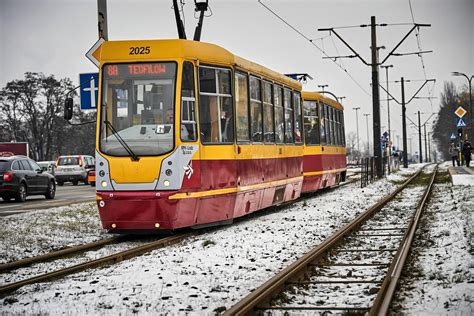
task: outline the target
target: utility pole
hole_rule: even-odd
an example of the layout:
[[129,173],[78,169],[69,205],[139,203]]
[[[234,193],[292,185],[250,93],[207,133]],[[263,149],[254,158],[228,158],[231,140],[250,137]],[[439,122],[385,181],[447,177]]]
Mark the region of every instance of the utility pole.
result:
[[379,65],[378,60],[378,49],[376,43],[376,29],[375,16],[371,16],[371,50],[372,56],[371,60],[372,74],[372,90],[373,112],[373,143],[374,153],[376,168],[377,177],[382,177],[383,169],[382,153],[380,143],[381,136],[380,125],[380,107],[379,86],[378,69]]
[[97,0],[98,10],[98,35],[99,39],[102,38],[106,41],[108,40],[107,16],[107,0]]
[[357,137],[357,149],[358,147],[359,159],[360,157],[360,153],[361,155],[360,148],[359,132],[358,115],[358,110],[360,110],[360,107],[356,107],[352,109],[356,111],[356,121]]
[[[390,93],[381,86],[383,90],[385,90],[389,96],[399,104],[402,105],[402,126],[403,132],[402,130],[403,140],[403,149],[404,153],[407,151],[407,147],[406,142],[407,142],[406,135],[406,105],[416,98],[418,98],[417,96],[424,86],[429,82],[435,81],[435,79],[430,79],[426,80],[409,100],[408,103],[406,100],[405,102],[404,87],[405,82],[410,82],[410,80],[406,80],[402,77],[400,81],[395,81],[396,83],[400,82],[401,84],[402,96],[402,102],[397,101],[397,99],[393,97]],[[404,168],[408,168],[408,165],[404,163]],[[405,154],[404,154],[403,158],[405,162],[407,157],[406,158]],[[420,151],[420,156],[421,158],[422,154]]]
[[423,125],[423,130],[425,134],[425,162],[428,162],[428,142],[426,140],[426,124]]
[[388,73],[388,69],[393,67],[393,65],[387,65],[385,66],[383,65],[380,67],[385,68],[386,72],[387,101],[387,105],[388,131],[388,142],[389,146],[388,155],[388,172],[390,175],[391,167],[391,138],[391,133],[390,110],[390,106],[389,87]]
[[409,154],[410,157],[410,161],[413,154],[412,149],[412,138],[410,138],[412,137],[408,138],[410,146],[410,156]]
[[470,78],[469,76],[463,73],[457,72],[453,72],[452,75],[457,76],[464,76],[468,81],[469,94],[470,114],[470,120],[467,125],[468,125],[470,133],[469,131],[468,135],[472,138],[470,139],[471,143],[473,141],[472,137],[474,136],[474,120],[472,102],[472,78],[473,80],[474,76],[473,74]]
[[362,114],[366,117],[367,135],[367,142],[368,140],[367,149],[368,154],[370,157],[370,138],[369,131],[368,116],[371,114],[367,113],[366,114]]
[[418,125],[419,143],[419,148],[420,156],[419,160],[421,164],[423,162],[422,149],[421,128],[420,111],[418,111]]
[[431,136],[429,135],[433,133],[432,132],[428,132],[428,158],[429,156],[428,161],[431,162],[431,140],[430,142]]
[[[366,66],[371,66],[372,74],[372,91],[373,113],[373,124],[374,136],[373,134],[374,144],[373,144],[376,168],[376,174],[378,178],[381,178],[383,173],[382,166],[382,159],[380,141],[381,137],[380,132],[380,104],[379,93],[378,66],[384,64],[390,56],[396,55],[398,56],[407,54],[396,54],[394,53],[411,33],[416,29],[418,29],[423,26],[432,26],[428,24],[415,24],[411,29],[384,59],[379,64],[378,59],[378,49],[376,39],[376,26],[387,26],[387,24],[382,24],[376,25],[375,16],[372,16],[370,25],[371,29],[371,63],[369,63],[356,52],[337,32],[334,28],[322,28],[317,31],[328,31],[340,39],[351,51],[355,55],[333,57],[329,56],[322,58],[329,58],[333,60],[339,58],[359,58]],[[369,25],[359,25],[362,27],[366,27]],[[420,54],[423,52],[418,52],[415,54]]]

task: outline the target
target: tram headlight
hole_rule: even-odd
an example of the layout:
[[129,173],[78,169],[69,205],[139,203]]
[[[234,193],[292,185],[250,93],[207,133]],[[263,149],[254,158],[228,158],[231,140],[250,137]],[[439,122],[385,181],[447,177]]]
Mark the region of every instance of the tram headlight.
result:
[[101,185],[103,188],[107,187],[107,182],[105,181],[103,181],[102,180]]
[[171,169],[167,169],[165,172],[165,173],[167,176],[171,176],[172,174],[172,170]]
[[170,181],[168,180],[164,180],[163,184],[165,187],[169,187],[170,185]]

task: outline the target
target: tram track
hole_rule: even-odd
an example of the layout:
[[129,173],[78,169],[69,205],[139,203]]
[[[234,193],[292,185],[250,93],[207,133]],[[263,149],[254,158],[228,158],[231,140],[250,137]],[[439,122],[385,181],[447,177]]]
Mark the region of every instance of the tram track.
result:
[[[26,285],[55,280],[71,274],[94,268],[110,265],[142,255],[153,250],[179,242],[193,235],[192,233],[185,233],[183,234],[166,237],[151,242],[147,242],[143,244],[110,254],[94,259],[44,273],[41,273],[36,276],[4,284],[0,286],[0,298]],[[2,265],[2,274],[6,271],[39,263],[43,263],[66,256],[76,255],[82,252],[112,244],[124,238],[119,237],[105,240],[89,244],[73,247],[36,257],[25,259]]]
[[[269,314],[274,315],[285,314],[290,311],[297,312],[303,311],[316,313],[329,312],[346,312],[363,313],[368,312],[372,315],[386,313],[409,250],[422,211],[428,199],[436,172],[436,167],[429,178],[420,170],[389,195],[361,214],[315,248],[273,277],[228,310],[225,315]],[[410,206],[402,199],[404,194],[409,194],[405,189],[415,182],[417,186],[412,186],[411,191],[422,196],[418,203],[412,202]],[[427,188],[423,191],[419,188],[420,183]]]

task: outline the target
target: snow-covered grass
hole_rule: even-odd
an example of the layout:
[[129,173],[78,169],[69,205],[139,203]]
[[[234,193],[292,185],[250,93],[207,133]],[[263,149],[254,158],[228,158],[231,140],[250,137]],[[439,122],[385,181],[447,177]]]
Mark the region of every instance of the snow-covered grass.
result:
[[2,225],[0,225],[0,240],[1,242],[0,263],[4,263],[23,258],[35,256],[66,247],[95,241],[104,238],[110,237],[101,228],[101,227],[95,203],[90,202],[61,207],[54,208],[46,210],[35,210],[13,216],[1,217]]

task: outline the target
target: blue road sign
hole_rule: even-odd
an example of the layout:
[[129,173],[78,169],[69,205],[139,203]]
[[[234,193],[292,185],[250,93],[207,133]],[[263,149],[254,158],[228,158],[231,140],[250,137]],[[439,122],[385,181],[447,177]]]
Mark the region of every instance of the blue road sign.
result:
[[80,91],[81,107],[82,110],[96,110],[98,101],[98,83],[99,85],[98,73],[85,73],[79,75],[79,81],[81,85]]
[[453,132],[450,137],[451,140],[455,140],[456,138],[456,136]]
[[466,127],[466,124],[463,118],[461,117],[462,118],[458,118],[457,121],[457,127]]

